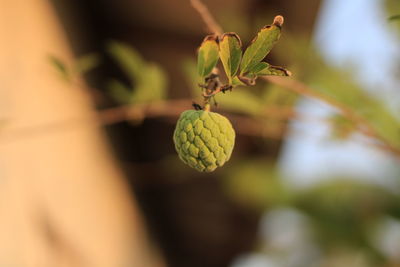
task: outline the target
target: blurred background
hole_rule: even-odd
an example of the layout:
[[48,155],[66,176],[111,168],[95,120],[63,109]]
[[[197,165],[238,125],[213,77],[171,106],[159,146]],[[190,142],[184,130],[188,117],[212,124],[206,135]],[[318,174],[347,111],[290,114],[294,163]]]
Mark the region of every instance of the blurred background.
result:
[[[175,152],[172,136],[177,118],[182,111],[192,108],[192,101],[201,103],[200,90],[196,83],[196,51],[205,35],[210,33],[188,0],[114,0],[51,1],[47,0],[0,0],[0,266],[106,266],[240,267],[359,266],[400,266],[400,156],[380,149],[374,140],[359,133],[353,123],[319,100],[308,98],[263,80],[252,87],[241,87],[217,97],[218,105],[212,109],[231,119],[237,134],[233,156],[226,165],[212,173],[200,173],[181,162]],[[303,82],[320,94],[325,95],[349,107],[369,122],[392,147],[400,150],[400,37],[400,0],[300,0],[289,1],[267,0],[203,0],[225,31],[238,33],[245,47],[261,28],[279,14],[285,18],[281,39],[267,57],[270,64],[284,66],[294,74],[292,78]]]

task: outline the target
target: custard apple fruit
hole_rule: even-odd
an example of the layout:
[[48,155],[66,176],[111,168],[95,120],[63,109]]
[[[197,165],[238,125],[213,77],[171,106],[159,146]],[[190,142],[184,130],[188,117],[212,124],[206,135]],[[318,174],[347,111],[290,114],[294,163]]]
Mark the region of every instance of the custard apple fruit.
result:
[[187,110],[182,113],[177,123],[173,138],[176,150],[181,160],[185,163],[199,171],[204,172],[211,172],[222,165],[229,160],[234,146],[235,138],[235,132],[231,124],[227,118],[217,113],[200,110]]

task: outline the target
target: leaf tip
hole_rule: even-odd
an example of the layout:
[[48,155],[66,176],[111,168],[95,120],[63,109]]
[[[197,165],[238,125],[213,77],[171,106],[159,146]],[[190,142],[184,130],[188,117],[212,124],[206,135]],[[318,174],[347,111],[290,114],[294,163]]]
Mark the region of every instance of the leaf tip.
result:
[[203,45],[207,42],[212,41],[210,42],[215,42],[218,46],[219,39],[218,41],[218,36],[214,34],[210,34],[212,35],[207,35],[203,40],[200,46],[198,47],[197,52],[199,52],[199,51]]
[[208,35],[204,38],[203,43],[207,41],[214,41],[218,42],[218,36],[214,34],[210,35]]
[[271,64],[271,68],[272,68],[276,70],[280,71],[284,74],[279,76],[288,76],[288,77],[292,76],[292,72],[291,72],[283,67],[277,66],[272,66]]
[[242,45],[242,43],[240,37],[234,32],[226,32],[228,33],[224,33],[221,37],[221,41],[226,37],[231,37],[235,38],[238,42],[241,47]]
[[283,25],[284,21],[284,17],[280,15],[279,15],[275,16],[275,17],[273,21],[273,25],[280,27]]

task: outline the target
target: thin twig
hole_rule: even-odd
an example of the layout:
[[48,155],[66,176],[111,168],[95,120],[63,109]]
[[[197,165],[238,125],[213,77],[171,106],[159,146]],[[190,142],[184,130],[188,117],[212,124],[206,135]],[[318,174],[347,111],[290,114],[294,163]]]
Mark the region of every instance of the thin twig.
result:
[[[321,101],[335,108],[345,117],[354,123],[359,131],[366,136],[375,139],[380,143],[375,146],[385,151],[389,152],[398,157],[400,157],[400,148],[394,147],[384,138],[378,134],[374,127],[366,120],[361,116],[360,116],[350,108],[335,100],[319,93],[303,83],[292,78],[290,79],[277,76],[263,76],[262,78],[274,84],[285,88],[295,93]],[[199,0],[191,0],[192,5],[198,12],[209,29],[212,30],[214,34],[221,35],[222,29],[220,26],[215,20],[206,6]]]
[[214,17],[211,14],[206,6],[199,0],[191,0],[191,3],[194,8],[200,15],[207,26],[211,32],[212,33],[217,35],[218,36],[222,35],[222,29],[219,24],[215,21]]
[[[18,128],[9,128],[5,125],[0,132],[0,145],[23,139],[30,138],[40,137],[47,134],[54,134],[84,127],[101,127],[125,121],[133,121],[140,122],[146,118],[165,118],[174,123],[182,111],[190,107],[193,102],[189,99],[177,99],[179,100],[158,101],[149,103],[138,104],[105,109],[95,113],[90,113],[85,116],[72,118],[36,125]],[[269,138],[279,140],[283,138],[285,129],[286,122],[293,119],[307,121],[317,121],[325,123],[331,123],[328,121],[315,118],[305,117],[295,112],[291,107],[274,106],[270,106],[265,108],[258,118],[240,115],[230,113],[229,116],[238,134],[243,136]],[[384,150],[388,150],[387,148],[375,143],[368,144]]]
[[[0,132],[0,144],[16,141],[27,138],[33,138],[49,134],[53,134],[83,127],[101,127],[125,121],[134,121],[139,122],[146,118],[165,118],[174,123],[181,113],[192,106],[192,101],[189,99],[176,99],[178,100],[157,101],[155,102],[123,106],[101,110],[96,113],[91,112],[81,117],[76,117],[44,123],[42,124],[16,128],[3,126]],[[259,118],[253,118],[246,116],[231,114],[229,116],[232,120],[238,133],[245,136],[260,137],[266,137],[275,139],[279,137],[276,132],[272,132],[263,126],[263,120],[273,120],[277,122],[283,122],[294,118],[299,119],[303,118],[286,107],[267,107]],[[280,138],[284,137],[281,134]]]
[[383,150],[390,152],[395,155],[400,156],[400,149],[394,147],[390,144],[382,137],[379,135],[371,124],[361,116],[359,115],[350,108],[335,100],[324,95],[320,94],[303,83],[297,80],[293,79],[289,79],[277,76],[263,76],[262,78],[276,85],[280,86],[289,90],[293,92],[313,99],[316,99],[329,105],[330,106],[335,108],[343,116],[354,123],[359,131],[363,134],[368,137],[373,138],[381,143],[375,146]]

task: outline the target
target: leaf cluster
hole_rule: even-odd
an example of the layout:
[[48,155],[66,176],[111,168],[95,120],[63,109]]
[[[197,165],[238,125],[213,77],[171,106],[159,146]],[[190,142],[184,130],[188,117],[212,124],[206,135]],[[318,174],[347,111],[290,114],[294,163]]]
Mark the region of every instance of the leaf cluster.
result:
[[223,90],[230,89],[239,85],[254,85],[258,76],[270,75],[287,76],[291,74],[285,68],[271,65],[264,60],[280,37],[281,33],[281,29],[283,22],[283,17],[277,15],[271,25],[267,25],[260,30],[255,38],[251,42],[244,52],[242,50],[242,43],[240,38],[236,33],[232,32],[225,33],[220,36],[212,35],[206,36],[199,48],[198,52],[197,71],[201,82],[207,85],[203,88],[209,89],[208,82],[219,59],[221,60],[227,79],[227,84],[221,85],[217,88],[211,88],[214,90]]
[[116,79],[112,79],[109,83],[110,94],[120,103],[126,104],[145,103],[165,99],[167,86],[167,78],[165,73],[161,67],[154,63],[145,61],[136,50],[129,46],[118,42],[111,42],[108,46],[108,51],[111,56],[117,63],[129,79],[129,84],[127,85]]

